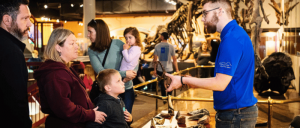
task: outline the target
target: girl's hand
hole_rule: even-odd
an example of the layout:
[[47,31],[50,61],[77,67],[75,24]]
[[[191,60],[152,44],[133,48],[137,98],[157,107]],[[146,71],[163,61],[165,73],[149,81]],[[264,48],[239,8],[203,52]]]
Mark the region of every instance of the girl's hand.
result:
[[126,122],[132,122],[132,116],[127,110],[127,108],[125,112],[124,110],[124,112],[125,117],[124,115]]
[[128,49],[129,49],[129,45],[128,44],[124,44],[123,46],[123,50]]

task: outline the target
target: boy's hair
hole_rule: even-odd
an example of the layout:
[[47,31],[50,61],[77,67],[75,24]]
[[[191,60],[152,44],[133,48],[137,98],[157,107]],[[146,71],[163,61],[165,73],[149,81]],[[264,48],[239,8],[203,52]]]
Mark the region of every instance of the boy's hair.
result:
[[140,36],[139,32],[136,27],[129,27],[125,29],[123,34],[124,38],[126,34],[129,33],[135,37],[136,38],[136,42],[134,42],[138,45],[137,46],[141,47],[141,51],[143,51],[143,47]]
[[104,93],[106,93],[106,91],[104,87],[111,82],[111,78],[113,74],[119,73],[117,70],[113,69],[106,69],[100,72],[99,73],[96,78],[97,82],[98,82],[99,90]]

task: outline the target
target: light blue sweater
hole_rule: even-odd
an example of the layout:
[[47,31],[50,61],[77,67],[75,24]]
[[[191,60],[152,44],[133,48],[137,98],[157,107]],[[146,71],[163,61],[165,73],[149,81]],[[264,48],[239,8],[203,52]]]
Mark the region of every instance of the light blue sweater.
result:
[[[121,63],[123,56],[122,57],[123,45],[124,44],[121,40],[117,39],[113,39],[112,42],[110,49],[105,62],[104,67],[102,66],[102,62],[106,53],[107,49],[99,53],[99,52],[91,50],[89,47],[88,51],[89,57],[90,58],[90,62],[94,70],[97,74],[101,71],[105,69],[114,69],[118,70],[121,75],[122,79],[126,77],[126,71],[119,71],[121,64]],[[133,83],[132,80],[125,83],[125,90],[130,89],[133,87]],[[137,72],[138,68],[138,64],[133,71]]]

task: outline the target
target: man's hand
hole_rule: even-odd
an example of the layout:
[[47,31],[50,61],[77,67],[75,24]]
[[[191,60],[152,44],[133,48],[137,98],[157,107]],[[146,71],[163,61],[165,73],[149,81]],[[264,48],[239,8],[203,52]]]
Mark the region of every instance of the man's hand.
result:
[[131,80],[135,78],[137,74],[137,73],[131,70],[127,70],[126,73],[126,78],[129,78]]
[[127,49],[125,50],[129,49],[129,45],[128,44],[124,44],[123,46],[123,50],[124,50]]
[[104,112],[98,111],[97,112],[98,107],[97,105],[97,107],[93,109],[95,113],[95,122],[102,124],[105,120],[105,116],[106,118],[107,116]]
[[132,116],[127,110],[125,111],[124,112],[125,117],[124,115],[126,122],[132,122]]
[[182,86],[181,82],[181,78],[180,80],[181,76],[174,76],[170,74],[166,73],[165,74],[166,76],[171,78],[172,80],[172,81],[169,87],[167,87],[169,88],[165,90],[168,92],[171,92],[172,90],[180,88]]

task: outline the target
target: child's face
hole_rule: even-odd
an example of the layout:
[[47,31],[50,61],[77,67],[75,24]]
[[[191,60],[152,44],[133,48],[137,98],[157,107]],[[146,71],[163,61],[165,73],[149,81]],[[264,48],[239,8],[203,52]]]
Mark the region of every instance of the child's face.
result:
[[125,34],[126,43],[131,46],[135,44],[136,40],[136,38],[130,33],[126,33],[128,34]]
[[111,81],[109,85],[111,88],[111,93],[116,94],[117,94],[117,95],[125,92],[125,88],[124,83],[122,80],[122,78],[120,74],[118,73],[116,73],[111,76]]
[[202,51],[207,51],[207,47],[208,47],[206,43],[203,43],[202,46]]

